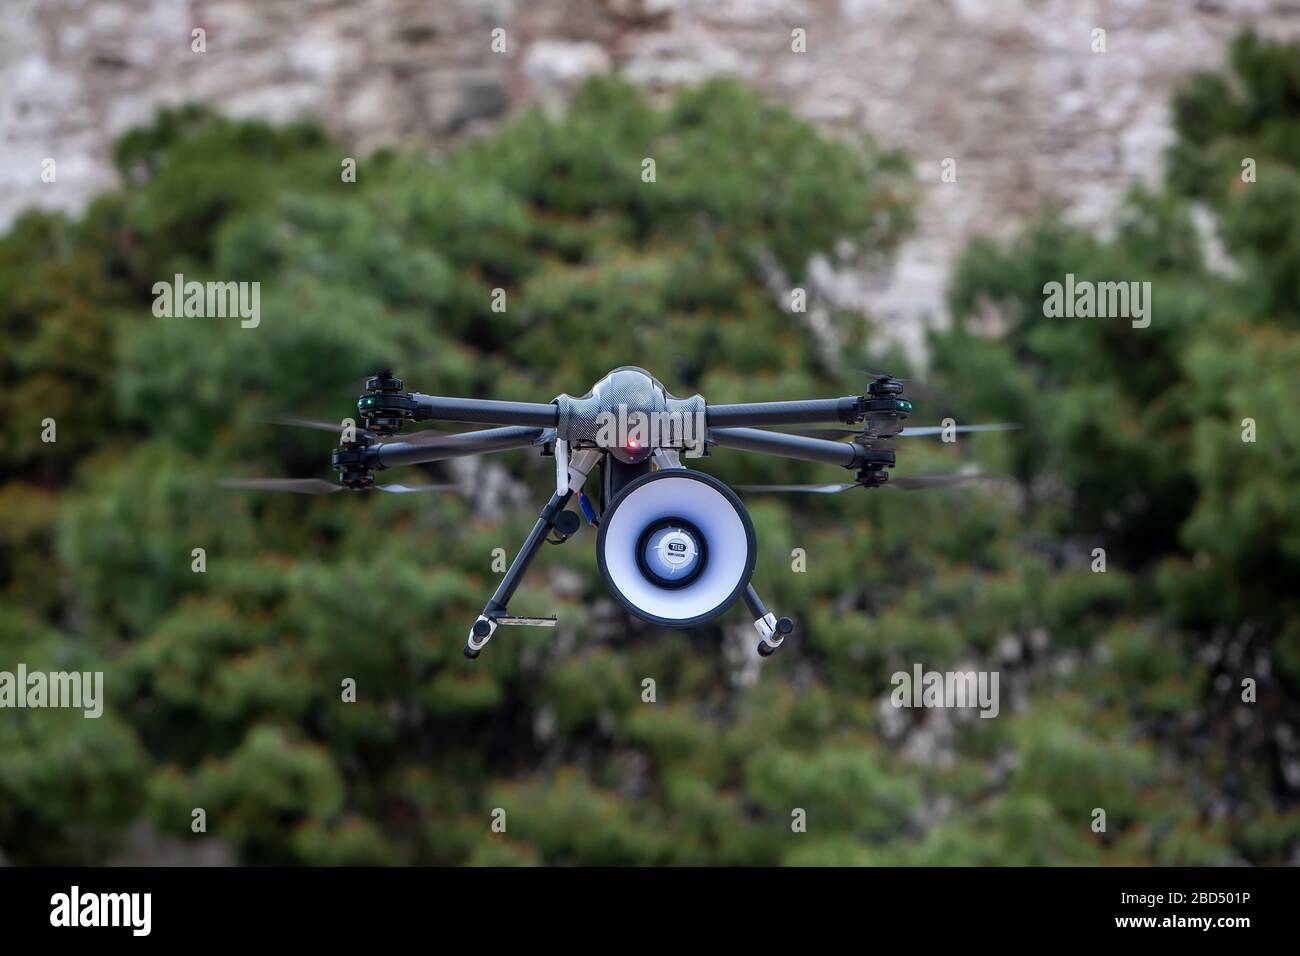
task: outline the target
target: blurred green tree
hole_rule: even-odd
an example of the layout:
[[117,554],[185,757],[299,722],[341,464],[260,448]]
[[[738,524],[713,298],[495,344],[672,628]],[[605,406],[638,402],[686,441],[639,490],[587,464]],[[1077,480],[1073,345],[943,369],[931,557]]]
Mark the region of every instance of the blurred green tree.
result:
[[[125,825],[143,816],[178,839],[219,839],[255,863],[614,864],[1202,863],[1287,860],[1300,831],[1260,716],[1243,751],[1219,734],[1240,712],[1221,684],[1261,650],[1279,665],[1260,685],[1272,710],[1300,667],[1292,578],[1296,560],[1294,314],[1276,257],[1300,242],[1260,187],[1196,196],[1176,161],[1170,188],[1133,197],[1113,240],[1097,240],[1049,216],[1008,247],[978,243],[955,277],[952,329],[931,337],[934,374],[946,397],[918,403],[917,420],[983,415],[1026,422],[1026,432],[907,447],[898,472],[950,469],[970,457],[1015,474],[1019,484],[906,496],[887,491],[749,503],[760,535],[758,581],[801,630],[755,681],[752,629],[739,612],[691,633],[663,632],[626,617],[605,597],[584,539],[544,553],[516,604],[559,611],[558,633],[519,633],[469,668],[460,656],[464,632],[493,584],[492,549],[514,549],[532,515],[482,498],[278,497],[218,491],[220,474],[325,475],[323,436],[264,427],[261,419],[286,410],[333,420],[349,412],[357,376],[386,363],[422,391],[527,399],[584,389],[615,365],[644,365],[676,392],[726,401],[854,392],[863,384],[839,368],[873,363],[862,317],[835,313],[816,330],[789,303],[816,256],[838,265],[888,256],[910,229],[911,186],[904,158],[869,142],[841,142],[729,82],[685,91],[661,110],[617,80],[589,83],[562,118],[532,112],[448,156],[389,150],[361,160],[355,184],[338,176],[344,152],[313,127],[229,121],[192,107],[165,113],[118,145],[123,184],[76,219],[31,213],[0,239],[0,372],[11,400],[0,503],[0,663],[104,668],[111,701],[102,720],[0,722],[0,849],[16,862],[110,859]],[[1000,718],[888,708],[890,674],[914,665],[1001,670]],[[1145,278],[1157,289],[1152,326],[1043,318],[1042,285],[1071,271],[1081,278]],[[153,317],[151,286],[180,270],[187,278],[261,281],[262,324]],[[827,470],[720,453],[702,465],[727,481],[816,480]],[[470,464],[464,482],[483,488],[506,476],[540,498],[551,477],[544,463],[517,455]],[[1268,116],[1232,130],[1274,145],[1258,154],[1285,165],[1285,125],[1299,123],[1295,96],[1271,93]],[[1188,206],[1209,201],[1244,277],[1211,269]],[[1180,127],[1182,144],[1217,142],[1238,111],[1226,106],[1222,122]],[[1264,438],[1241,448],[1234,422],[1253,415]],[[40,419],[58,421],[59,443],[39,442]],[[991,309],[1004,325],[1002,338],[977,331]],[[1287,50],[1242,41],[1251,56],[1280,58]],[[1092,548],[1109,550],[1106,574],[1089,569]],[[208,811],[208,833],[190,832],[194,807]],[[1107,832],[1090,827],[1095,807],[1108,808]]]
[[[1296,47],[1245,33],[1231,45],[1229,72],[1197,75],[1173,101],[1177,140],[1170,152],[1168,189],[1133,194],[1108,241],[1094,239],[1049,214],[1008,247],[979,242],[965,257],[952,288],[955,328],[932,339],[939,379],[959,390],[980,413],[1010,415],[1019,407],[1031,428],[1014,461],[1018,473],[1036,484],[1035,509],[1051,531],[1081,555],[1103,547],[1110,567],[1132,578],[1122,609],[1142,620],[1080,635],[1093,660],[1078,675],[1093,692],[1104,691],[1108,713],[1129,713],[1172,753],[1183,752],[1191,804],[1177,821],[1186,838],[1170,849],[1143,835],[1118,844],[1163,862],[1211,862],[1236,854],[1259,860],[1294,860],[1299,757],[1287,730],[1300,716],[1300,595],[1294,585],[1300,566],[1300,304],[1296,265],[1300,252],[1300,61]],[[1080,279],[1150,281],[1153,294],[1152,323],[1142,330],[1121,319],[1063,319],[1044,316],[1044,283],[1063,280],[1068,271]],[[1219,826],[1197,826],[1210,806],[1233,819],[1226,838]],[[993,313],[1006,333],[995,340],[978,333]],[[1247,834],[1273,833],[1267,849]],[[1242,700],[1246,680],[1254,682],[1254,702]]]

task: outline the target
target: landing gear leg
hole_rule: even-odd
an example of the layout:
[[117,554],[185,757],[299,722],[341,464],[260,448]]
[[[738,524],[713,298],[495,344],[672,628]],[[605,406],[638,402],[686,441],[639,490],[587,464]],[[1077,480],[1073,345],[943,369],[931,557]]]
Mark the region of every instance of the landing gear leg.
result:
[[746,589],[744,596],[745,603],[755,619],[754,625],[761,638],[757,645],[757,653],[763,657],[771,656],[783,642],[786,636],[793,632],[794,622],[788,617],[777,618],[767,608],[751,584]]
[[537,521],[494,594],[471,629],[463,655],[470,660],[477,658],[496,630],[498,619],[506,616],[508,603],[547,536],[555,525],[557,518],[564,510],[573,492],[567,489],[563,494],[555,494],[543,509]]
[[475,622],[468,636],[464,656],[469,659],[476,659],[501,623],[554,625],[554,619],[510,617],[506,607],[532,561],[551,531],[558,523],[567,527],[570,534],[577,528],[562,519],[568,501],[582,486],[588,472],[599,457],[599,452],[588,450],[579,451],[570,458],[562,443],[557,443],[557,490],[542,510],[536,523],[489,602]]

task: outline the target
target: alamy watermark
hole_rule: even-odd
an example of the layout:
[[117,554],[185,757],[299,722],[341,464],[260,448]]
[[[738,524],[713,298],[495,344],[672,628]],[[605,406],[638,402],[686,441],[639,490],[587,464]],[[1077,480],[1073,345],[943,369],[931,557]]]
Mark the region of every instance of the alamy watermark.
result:
[[911,671],[897,671],[890,677],[894,688],[890,698],[892,706],[902,708],[979,708],[981,718],[995,718],[1000,711],[999,694],[999,671],[967,671],[953,672],[925,671],[918,662]]
[[72,885],[69,893],[57,893],[51,896],[50,925],[54,927],[123,927],[131,929],[133,935],[138,937],[150,935],[152,894],[148,892],[114,893],[82,892],[78,885]]
[[25,663],[19,663],[16,672],[0,671],[0,708],[69,708],[82,709],[86,718],[99,718],[103,711],[103,672],[58,672],[28,671]]
[[1043,316],[1051,318],[1129,318],[1133,328],[1147,328],[1151,321],[1151,281],[1094,282],[1087,280],[1076,281],[1074,273],[1067,273],[1064,283],[1053,281],[1043,285]]
[[172,282],[160,281],[153,285],[154,300],[152,310],[155,317],[164,318],[186,317],[227,318],[239,317],[241,328],[256,328],[260,323],[260,282],[215,282],[186,281],[182,273],[176,273]]
[[705,413],[629,411],[626,404],[620,404],[615,411],[602,411],[597,416],[596,446],[603,448],[621,448],[634,451],[649,448],[686,449],[686,457],[697,457],[703,454],[707,432]]

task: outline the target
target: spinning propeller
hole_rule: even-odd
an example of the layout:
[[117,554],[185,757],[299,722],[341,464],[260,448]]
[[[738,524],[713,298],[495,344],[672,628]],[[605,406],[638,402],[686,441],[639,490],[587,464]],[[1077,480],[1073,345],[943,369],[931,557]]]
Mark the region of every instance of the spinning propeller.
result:
[[[921,490],[927,488],[962,484],[974,481],[996,481],[1008,479],[1005,475],[982,473],[954,473],[949,474],[904,476],[883,481],[877,486],[903,491]],[[737,490],[750,492],[834,494],[860,487],[872,487],[859,482],[852,483],[771,485],[736,485]]]
[[[449,436],[445,433],[433,431],[423,431],[407,434],[381,434],[377,435],[366,432],[363,422],[356,426],[357,434],[362,442],[369,440],[379,444],[399,442],[430,447],[445,445]],[[294,427],[307,428],[342,435],[344,428],[342,423],[335,423],[289,415],[277,415],[266,419],[269,423]]]
[[[960,433],[997,432],[1016,430],[1023,426],[1018,423],[988,423],[990,424],[955,425],[950,428],[939,426],[906,427],[898,433],[889,437],[916,437],[940,435],[946,432]],[[841,440],[847,436],[856,436],[871,438],[871,435],[863,436],[862,429],[842,428],[811,428],[796,431],[792,433],[809,437],[826,438],[833,440]]]
[[345,490],[366,491],[379,491],[398,494],[457,490],[457,486],[448,484],[410,486],[399,484],[349,486],[316,478],[300,479],[238,479],[231,478],[217,480],[217,486],[235,489],[279,491],[316,495],[327,494]]
[[455,485],[433,485],[375,484],[365,461],[365,449],[371,446],[400,443],[434,449],[454,444],[450,435],[432,430],[402,435],[397,432],[405,420],[413,417],[410,396],[402,392],[403,383],[387,369],[381,369],[357,383],[366,390],[357,403],[359,421],[349,429],[342,421],[335,423],[293,415],[276,415],[266,419],[269,423],[322,431],[337,435],[340,444],[331,457],[335,470],[340,472],[339,483],[316,478],[221,479],[218,486],[235,489],[279,491],[313,495],[330,494],[341,490],[372,491],[400,494],[457,490]]

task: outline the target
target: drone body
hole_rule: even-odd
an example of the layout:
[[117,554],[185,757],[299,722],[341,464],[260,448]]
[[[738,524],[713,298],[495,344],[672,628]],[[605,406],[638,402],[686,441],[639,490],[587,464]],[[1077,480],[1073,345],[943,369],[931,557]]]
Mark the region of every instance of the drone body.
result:
[[[768,610],[751,583],[756,554],[753,524],[736,493],[714,477],[688,469],[681,460],[705,455],[714,446],[840,466],[854,473],[853,481],[836,485],[788,486],[742,486],[742,490],[828,492],[885,485],[896,455],[888,440],[901,434],[936,434],[936,427],[902,433],[912,405],[902,397],[902,382],[889,376],[875,376],[864,395],[804,401],[710,405],[699,395],[678,399],[644,369],[626,366],[610,372],[581,397],[563,394],[546,404],[443,397],[405,391],[402,381],[383,371],[370,378],[356,406],[364,428],[345,420],[343,437],[331,460],[340,485],[309,479],[229,481],[227,485],[318,493],[345,489],[402,492],[438,490],[446,486],[374,485],[374,470],[534,446],[555,459],[556,487],[503,579],[471,628],[464,654],[473,660],[501,624],[554,625],[555,617],[519,617],[508,613],[509,601],[543,542],[563,543],[586,521],[599,528],[596,547],[600,570],[610,592],[630,613],[660,626],[689,627],[712,620],[742,597],[754,620],[760,655],[770,656],[793,629],[793,622]],[[398,434],[406,421],[468,422],[498,427],[456,434],[417,432],[405,437]],[[817,423],[852,425],[831,433],[855,436],[850,442],[763,429]],[[951,475],[897,480],[891,487],[915,488],[972,477]],[[594,502],[584,489],[592,470],[599,470]],[[336,430],[334,425],[287,418],[284,422]],[[957,431],[1000,429],[1017,426],[967,426]],[[567,507],[575,497],[582,516]]]

